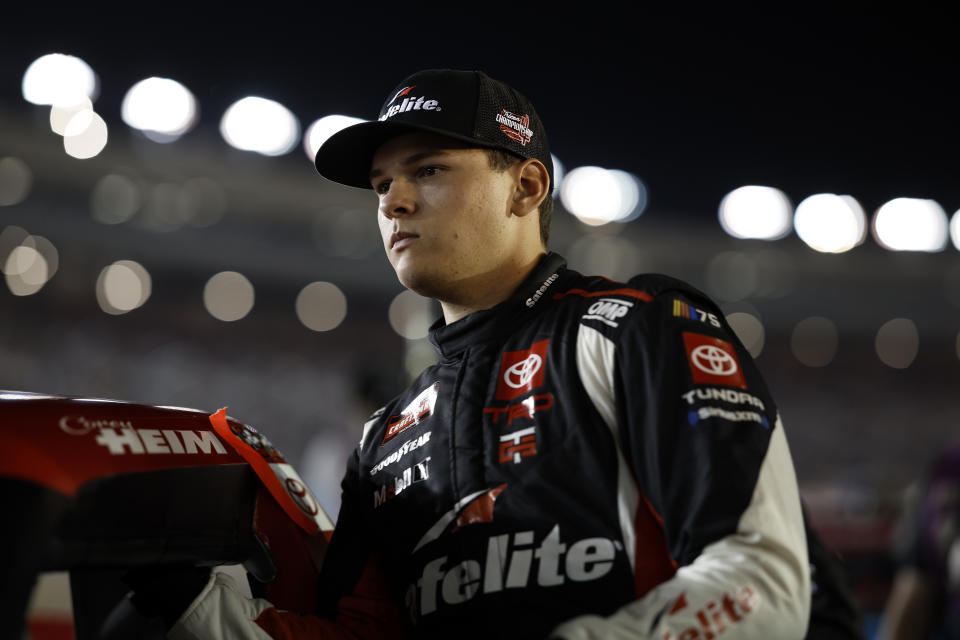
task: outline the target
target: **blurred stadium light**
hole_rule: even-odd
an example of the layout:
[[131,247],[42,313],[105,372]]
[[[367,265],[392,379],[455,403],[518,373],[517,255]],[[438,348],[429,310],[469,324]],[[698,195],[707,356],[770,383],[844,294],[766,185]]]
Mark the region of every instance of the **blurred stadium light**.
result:
[[278,102],[259,97],[249,96],[235,102],[225,112],[220,123],[220,131],[226,141],[237,149],[256,152],[268,156],[276,156],[286,154],[295,147],[300,137],[299,122],[290,110]]
[[769,186],[749,185],[735,189],[722,198],[719,209],[719,217],[722,229],[735,238],[750,239],[776,240],[783,237],[791,231],[792,206],[789,200],[781,190]]

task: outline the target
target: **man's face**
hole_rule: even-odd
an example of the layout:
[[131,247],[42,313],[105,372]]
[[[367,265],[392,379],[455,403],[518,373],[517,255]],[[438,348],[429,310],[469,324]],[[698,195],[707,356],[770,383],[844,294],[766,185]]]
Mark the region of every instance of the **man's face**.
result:
[[451,139],[430,133],[412,133],[393,138],[379,148],[372,159],[371,183],[379,198],[378,220],[386,253],[402,284],[418,294],[454,303],[467,287],[486,287],[506,267],[517,250],[518,234],[513,232],[510,207],[515,193],[516,179],[512,172],[491,169],[486,150],[466,147]]

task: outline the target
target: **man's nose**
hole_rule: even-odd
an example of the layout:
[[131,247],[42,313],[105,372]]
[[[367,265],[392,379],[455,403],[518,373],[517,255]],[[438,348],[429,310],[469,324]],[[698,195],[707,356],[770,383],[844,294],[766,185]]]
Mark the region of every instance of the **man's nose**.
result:
[[381,198],[380,207],[382,212],[388,217],[396,217],[413,214],[416,209],[416,196],[414,187],[407,180],[401,179],[396,179],[391,182],[388,192]]

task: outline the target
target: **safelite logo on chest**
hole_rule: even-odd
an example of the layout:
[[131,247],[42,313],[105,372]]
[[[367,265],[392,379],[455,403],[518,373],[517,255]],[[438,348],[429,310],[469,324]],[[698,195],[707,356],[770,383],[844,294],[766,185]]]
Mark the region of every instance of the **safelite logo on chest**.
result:
[[518,397],[543,384],[545,366],[549,339],[534,343],[529,349],[518,351],[503,352],[495,397],[498,400],[511,400]]

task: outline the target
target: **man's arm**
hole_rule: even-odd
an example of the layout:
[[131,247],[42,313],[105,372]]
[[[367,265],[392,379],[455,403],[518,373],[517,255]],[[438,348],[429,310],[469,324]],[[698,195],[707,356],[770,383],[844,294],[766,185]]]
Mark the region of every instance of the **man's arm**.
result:
[[214,574],[204,589],[173,626],[168,635],[172,640],[311,640],[318,638],[338,640],[373,639],[393,640],[403,637],[406,622],[399,598],[388,586],[377,555],[372,552],[362,514],[353,498],[356,494],[357,458],[356,453],[350,460],[342,485],[343,496],[335,530],[326,554],[320,577],[317,613],[305,615],[276,609],[269,601],[261,598],[249,598],[239,592],[229,575]]
[[[799,493],[783,425],[751,358],[711,302],[678,292],[669,292],[655,298],[617,332],[582,325],[578,342],[578,365],[584,386],[617,442],[621,470],[621,519],[625,542],[629,542],[636,513],[646,505],[660,523],[669,554],[678,566],[677,573],[607,618],[582,617],[560,626],[554,633],[563,638],[654,638],[661,640],[716,637],[722,633],[725,640],[756,638],[802,639],[808,623],[810,604],[810,577]],[[642,556],[650,549],[635,548],[634,567],[642,567]]]

